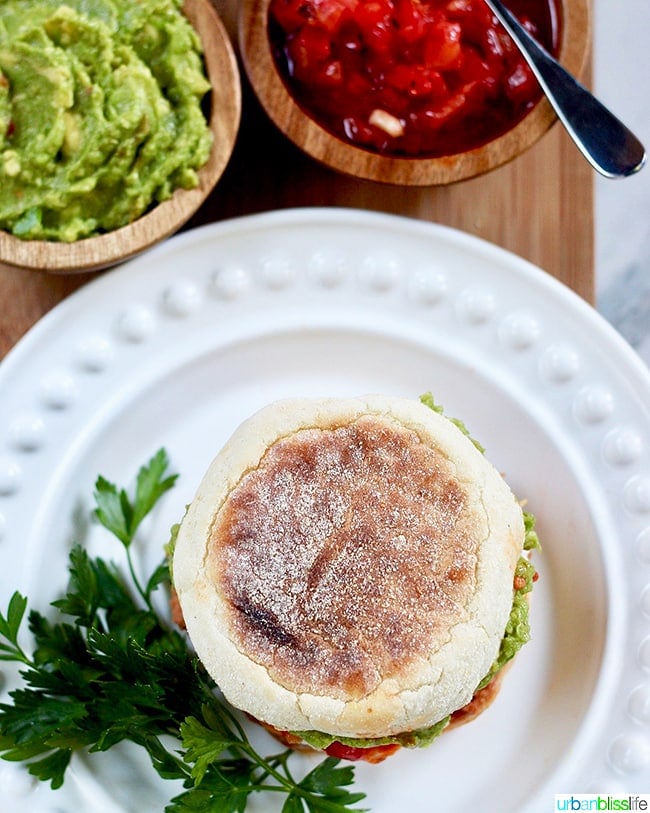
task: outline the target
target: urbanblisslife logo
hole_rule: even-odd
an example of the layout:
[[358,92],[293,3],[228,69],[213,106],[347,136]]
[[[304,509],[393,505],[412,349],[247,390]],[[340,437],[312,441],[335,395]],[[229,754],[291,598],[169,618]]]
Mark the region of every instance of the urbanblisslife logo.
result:
[[650,811],[650,794],[625,795],[595,794],[561,794],[555,796],[555,811]]

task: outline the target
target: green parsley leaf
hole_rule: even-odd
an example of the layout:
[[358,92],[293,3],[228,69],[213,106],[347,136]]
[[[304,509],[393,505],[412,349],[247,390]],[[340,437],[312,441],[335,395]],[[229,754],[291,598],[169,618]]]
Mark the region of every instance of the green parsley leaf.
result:
[[169,461],[165,449],[160,449],[149,462],[148,466],[143,466],[139,471],[137,478],[135,500],[133,506],[130,531],[133,536],[144,517],[151,511],[163,494],[175,485],[178,475],[165,476]]
[[168,561],[163,561],[155,568],[148,580],[145,589],[145,594],[149,600],[153,592],[154,592],[162,585],[169,585],[170,581],[170,573]]
[[18,637],[19,631],[27,606],[27,598],[16,591],[12,596],[9,603],[6,616],[0,613],[0,638],[5,638],[6,644],[0,640],[0,660],[10,661],[21,660],[27,659],[22,651],[18,642]]
[[348,806],[356,803],[364,798],[364,793],[352,793],[346,788],[354,782],[354,768],[349,764],[344,767],[338,767],[339,760],[331,757],[327,757],[302,779],[298,787],[312,794],[316,794],[317,798],[307,798],[308,809],[312,812],[332,810],[328,803],[333,802],[339,805]]
[[305,807],[303,801],[300,797],[293,794],[290,794],[285,801],[282,808],[282,813],[305,813]]
[[213,788],[208,782],[192,789],[174,798],[165,809],[165,813],[244,813],[250,793],[247,776],[243,787],[231,781],[232,777],[229,778],[219,772],[219,780]]
[[72,753],[70,750],[58,750],[39,760],[31,762],[28,769],[30,774],[42,781],[50,781],[53,789],[56,789],[62,785],[64,781],[65,771],[69,764]]
[[14,592],[9,603],[6,618],[0,612],[0,635],[6,638],[12,643],[17,644],[17,639],[18,633],[27,605],[27,599],[17,592]]
[[95,499],[96,503],[95,515],[104,526],[126,546],[131,545],[132,537],[130,527],[132,522],[133,510],[125,490],[118,491],[115,485],[101,476],[96,481]]
[[168,578],[164,571],[164,566],[160,565],[149,578],[144,589],[136,575],[131,555],[131,547],[138,529],[142,521],[151,511],[162,495],[174,486],[178,475],[166,475],[169,460],[165,449],[159,449],[146,465],[139,469],[136,480],[135,495],[132,500],[124,488],[120,489],[100,475],[97,479],[95,489],[96,508],[94,514],[103,526],[121,541],[127,552],[127,560],[131,577],[137,591],[151,610],[151,593]]
[[136,532],[143,519],[148,515],[163,494],[174,486],[178,475],[164,476],[169,462],[166,450],[160,449],[151,459],[147,465],[141,467],[137,475],[135,497],[132,502],[125,489],[121,489],[101,476],[97,477],[95,494],[96,506],[95,515],[104,526],[128,548],[132,543]]
[[236,742],[229,738],[223,738],[215,736],[215,732],[204,725],[194,717],[188,717],[181,725],[180,729],[183,747],[185,751],[185,760],[193,765],[191,774],[197,786],[201,783],[209,766],[218,761],[225,750]]

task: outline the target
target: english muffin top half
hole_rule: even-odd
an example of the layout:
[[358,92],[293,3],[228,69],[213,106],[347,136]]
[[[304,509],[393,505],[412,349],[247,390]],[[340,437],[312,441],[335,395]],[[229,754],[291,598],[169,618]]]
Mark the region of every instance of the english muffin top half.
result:
[[230,703],[280,730],[316,730],[339,736],[365,738],[384,737],[431,726],[468,702],[497,655],[513,601],[513,573],[524,542],[523,511],[501,476],[456,425],[418,401],[382,396],[281,401],[264,408],[242,424],[212,462],[180,526],[173,561],[174,582],[190,637],[199,657]]

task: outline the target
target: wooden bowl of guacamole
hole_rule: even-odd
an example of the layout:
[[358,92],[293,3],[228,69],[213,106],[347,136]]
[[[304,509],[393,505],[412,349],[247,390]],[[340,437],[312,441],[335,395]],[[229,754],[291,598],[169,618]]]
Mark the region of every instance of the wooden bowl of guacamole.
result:
[[241,116],[241,87],[235,54],[223,24],[208,0],[96,0],[92,5],[80,0],[7,0],[0,8],[0,264],[65,273],[102,269],[134,256],[178,230],[200,206],[222,175],[233,149]]

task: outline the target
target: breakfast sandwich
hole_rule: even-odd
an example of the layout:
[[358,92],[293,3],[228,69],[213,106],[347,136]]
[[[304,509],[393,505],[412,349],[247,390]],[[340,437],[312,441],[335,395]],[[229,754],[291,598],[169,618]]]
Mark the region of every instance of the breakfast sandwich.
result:
[[311,747],[334,756],[378,762],[399,748],[427,745],[446,728],[476,716],[494,696],[505,664],[528,638],[528,606],[526,598],[536,574],[525,553],[537,542],[532,523],[502,477],[459,423],[446,418],[432,403],[381,395],[354,398],[290,399],[270,404],[242,423],[211,463],[178,529],[173,552],[173,583],[185,624],[196,653],[228,701],[294,747]]

